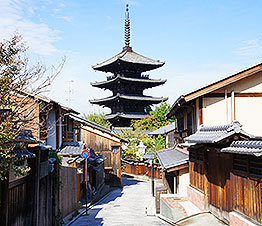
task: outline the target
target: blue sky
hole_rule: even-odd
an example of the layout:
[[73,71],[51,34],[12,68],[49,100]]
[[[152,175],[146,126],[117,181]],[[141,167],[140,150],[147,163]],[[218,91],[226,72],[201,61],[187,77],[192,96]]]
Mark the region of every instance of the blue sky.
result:
[[[262,1],[258,0],[186,0],[99,0],[0,0],[0,39],[9,38],[16,30],[20,33],[29,47],[29,55],[32,62],[40,61],[49,68],[58,65],[64,55],[66,58],[66,64],[46,95],[82,113],[88,113],[102,111],[109,113],[109,109],[89,104],[88,100],[108,96],[111,92],[91,87],[90,82],[105,80],[107,74],[93,71],[91,65],[99,63],[121,51],[124,44],[124,30],[125,4],[129,2],[130,8],[131,30],[131,45],[135,51],[145,56],[166,62],[163,67],[149,73],[151,78],[158,78],[167,79],[167,83],[162,86],[144,91],[146,95],[170,97],[168,101],[171,105],[177,97],[201,86],[246,68],[262,61],[262,34],[260,26],[262,19],[261,13]],[[70,103],[68,99],[68,81],[74,80],[70,84],[72,91]]]

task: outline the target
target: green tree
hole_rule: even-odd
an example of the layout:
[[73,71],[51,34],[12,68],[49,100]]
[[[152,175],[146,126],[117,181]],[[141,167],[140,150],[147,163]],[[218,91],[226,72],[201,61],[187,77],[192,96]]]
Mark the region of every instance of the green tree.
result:
[[175,118],[171,117],[173,118],[168,119],[166,118],[166,114],[171,106],[166,103],[167,102],[161,102],[160,105],[155,108],[155,110],[150,111],[150,115],[146,115],[146,117],[142,118],[139,120],[132,120],[131,122],[131,126],[136,130],[155,130],[170,123],[175,121]]
[[46,68],[39,64],[29,66],[27,56],[25,55],[27,48],[22,41],[21,36],[15,35],[9,40],[0,42],[0,176],[1,180],[6,180],[10,170],[14,170],[18,174],[26,173],[21,168],[17,167],[11,152],[14,148],[25,148],[25,144],[14,142],[14,140],[18,134],[20,134],[22,129],[28,128],[32,123],[35,118],[35,107],[38,101],[34,96],[44,91],[46,87],[50,85],[53,80],[62,68],[63,64],[60,64],[61,68],[57,68],[50,76],[45,76]]
[[113,126],[112,125],[109,121],[105,119],[105,114],[103,113],[92,113],[88,115],[84,114],[83,117],[85,119],[100,125],[105,127],[109,129]]

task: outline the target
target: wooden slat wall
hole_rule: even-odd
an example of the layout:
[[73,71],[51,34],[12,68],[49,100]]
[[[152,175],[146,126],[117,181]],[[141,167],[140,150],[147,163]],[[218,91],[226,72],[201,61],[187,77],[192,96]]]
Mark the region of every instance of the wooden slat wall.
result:
[[205,170],[204,163],[190,161],[189,164],[189,170],[190,180],[190,184],[194,187],[205,193],[206,193],[205,185],[206,181]]
[[262,185],[260,180],[252,179],[251,178],[238,175],[231,173],[230,177],[231,181],[232,192],[233,208],[235,210],[241,212],[262,224]]
[[62,185],[62,187],[59,194],[60,198],[60,202],[59,204],[62,215],[62,217],[64,217],[76,209],[77,205],[77,169],[74,167],[70,167],[62,166],[60,170],[60,174]]

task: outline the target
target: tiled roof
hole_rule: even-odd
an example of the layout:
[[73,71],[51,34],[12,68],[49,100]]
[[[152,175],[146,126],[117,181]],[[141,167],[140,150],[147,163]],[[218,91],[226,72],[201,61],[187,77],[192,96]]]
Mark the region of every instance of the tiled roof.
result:
[[231,147],[228,147],[221,149],[221,152],[229,153],[244,154],[249,155],[262,156],[262,141],[235,141],[229,146]]
[[109,114],[105,116],[105,119],[110,120],[110,119],[119,118],[135,119],[140,119],[146,116],[144,115],[146,114],[134,113],[130,113],[124,112],[126,113],[119,112],[114,114]]
[[32,132],[31,130],[21,130],[18,135],[17,135],[13,141],[16,142],[21,142],[31,144],[36,144],[41,142],[40,140],[36,139],[33,137]]
[[173,149],[164,149],[157,152],[157,156],[159,160],[160,163],[164,169],[168,169],[174,167],[187,163],[188,163],[189,159],[188,154],[175,148],[171,148]]
[[123,81],[137,83],[142,83],[150,87],[156,86],[159,85],[163,84],[168,80],[155,79],[137,78],[133,78],[121,76],[120,77],[119,75],[114,78],[106,81],[103,81],[91,83],[92,86],[99,87],[107,87],[107,85],[112,84],[119,81]]
[[163,135],[175,130],[177,127],[175,123],[169,123],[169,124],[162,127],[149,133],[149,135],[159,135],[157,134]]
[[76,155],[80,155],[83,150],[84,150],[85,146],[85,144],[81,142],[63,142],[61,150],[58,154],[63,156],[66,155],[72,155],[72,156]]
[[82,118],[81,117],[70,114],[69,117],[76,121],[77,121],[83,124],[84,125],[89,126],[91,127],[99,130],[109,134],[112,136],[116,137],[121,140],[123,141],[127,141],[121,137],[117,135],[111,130],[105,127],[98,124]]
[[249,138],[253,137],[253,136],[247,133],[242,129],[242,125],[237,121],[234,121],[230,124],[218,126],[207,126],[201,125],[200,129],[194,134],[193,134],[189,136],[184,139],[187,143],[192,143],[196,144],[205,143],[216,143],[221,141],[231,136],[236,134],[240,134],[244,136]]
[[10,154],[13,159],[20,160],[25,160],[25,159],[37,157],[36,156],[34,153],[30,152],[29,151],[24,149],[19,149],[21,150],[12,150],[10,153]]
[[167,98],[161,97],[156,97],[140,95],[128,95],[120,94],[118,93],[117,95],[104,98],[98,99],[90,100],[90,103],[95,104],[106,104],[108,102],[117,101],[121,99],[125,100],[136,101],[142,101],[156,103],[167,100]]
[[147,57],[145,57],[137,53],[130,49],[125,49],[119,53],[111,58],[99,64],[92,66],[94,70],[106,70],[106,67],[110,66],[112,64],[116,63],[117,61],[120,62],[132,63],[136,64],[149,65],[154,66],[154,68],[157,68],[165,64],[163,63],[165,62],[159,62],[161,61],[151,59]]

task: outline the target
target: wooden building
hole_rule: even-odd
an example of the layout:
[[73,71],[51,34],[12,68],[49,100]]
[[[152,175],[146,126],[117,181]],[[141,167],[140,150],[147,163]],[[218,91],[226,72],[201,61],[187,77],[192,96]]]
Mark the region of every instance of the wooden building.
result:
[[78,139],[83,142],[87,148],[91,148],[97,153],[102,155],[105,159],[104,165],[105,167],[105,180],[106,184],[113,186],[121,186],[121,148],[122,142],[126,142],[125,140],[114,133],[109,129],[97,124],[81,118],[75,115],[71,114],[69,116],[71,120],[73,120],[76,128],[81,128],[80,134]]
[[175,116],[177,119],[178,130],[175,134],[175,139],[180,142],[183,142],[183,138],[188,136],[197,131],[201,124],[207,125],[211,125],[215,122],[218,124],[228,124],[233,121],[236,120],[240,121],[246,131],[257,136],[261,136],[262,121],[257,119],[260,118],[260,111],[262,104],[262,64],[258,64],[232,75],[186,94],[180,96],[174,103],[167,114],[167,117]]
[[33,138],[31,131],[23,131],[15,138],[14,142],[26,144],[27,149],[15,149],[10,152],[10,154],[15,161],[16,166],[26,168],[30,167],[30,171],[23,175],[17,176],[12,170],[8,173],[7,180],[0,180],[0,211],[1,225],[6,226],[22,226],[26,225],[31,226],[45,226],[54,225],[56,220],[55,217],[58,212],[52,197],[55,197],[56,192],[53,188],[53,181],[54,173],[53,171],[55,162],[53,159],[49,159],[48,153],[51,148],[50,146],[46,146],[39,144],[39,140]]
[[187,187],[189,184],[189,172],[188,163],[189,161],[188,152],[178,147],[172,147],[174,148],[165,149],[158,151],[156,155],[162,167],[163,172],[162,175],[162,179],[164,184],[167,188],[169,193],[176,194],[178,194],[182,196],[187,196]]
[[221,126],[201,126],[199,130],[194,134],[186,138],[184,146],[188,147],[189,151],[189,162],[190,184],[188,188],[188,199],[201,209],[207,209],[222,220],[232,225],[244,226],[245,225],[261,225],[262,221],[262,196],[262,187],[260,182],[262,175],[262,161],[261,157],[262,149],[261,141],[246,141],[254,138],[253,136],[245,132],[241,127],[240,123],[235,121],[233,123]]
[[130,126],[130,121],[133,119],[139,119],[145,116],[145,108],[150,105],[160,103],[168,98],[147,96],[143,95],[143,91],[146,89],[158,86],[165,83],[167,80],[153,79],[149,79],[149,75],[143,75],[144,72],[158,68],[164,65],[164,62],[162,62],[145,57],[133,51],[130,45],[130,25],[128,8],[128,4],[126,9],[125,32],[125,46],[121,52],[100,64],[93,66],[94,70],[112,73],[112,76],[107,77],[106,81],[92,83],[92,86],[112,91],[112,96],[101,99],[90,100],[91,104],[96,104],[107,107],[111,109],[111,114],[107,115],[106,118],[111,121],[114,127],[126,127]]

